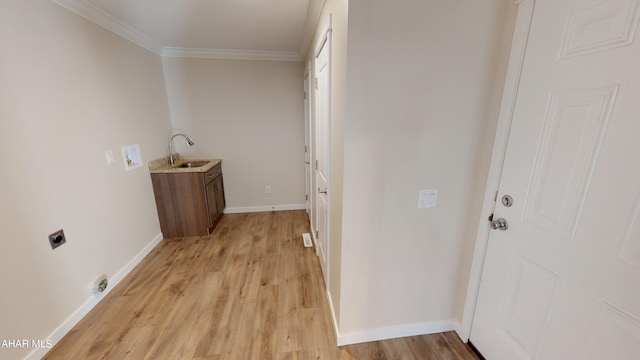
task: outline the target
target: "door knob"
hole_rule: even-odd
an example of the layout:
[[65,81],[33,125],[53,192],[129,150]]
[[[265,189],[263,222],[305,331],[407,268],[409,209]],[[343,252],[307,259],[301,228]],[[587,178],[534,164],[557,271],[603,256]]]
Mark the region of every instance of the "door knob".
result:
[[508,229],[508,223],[504,218],[501,218],[491,221],[491,228],[495,230],[497,229],[498,230],[504,231]]

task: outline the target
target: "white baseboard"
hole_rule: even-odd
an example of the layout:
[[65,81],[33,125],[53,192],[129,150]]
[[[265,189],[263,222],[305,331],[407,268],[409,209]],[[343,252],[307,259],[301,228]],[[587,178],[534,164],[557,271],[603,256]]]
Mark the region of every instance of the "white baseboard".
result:
[[453,330],[454,330],[459,337],[464,343],[468,343],[469,339],[469,337],[464,335],[467,333],[465,332],[464,328],[460,322],[458,322]]
[[[160,233],[149,243],[128,263],[117,273],[109,278],[109,285],[105,291],[97,295],[92,295],[68,318],[49,335],[47,339],[51,340],[54,346],[91,310],[119,283],[123,280],[125,276],[131,272],[163,239],[163,235]],[[49,348],[36,348],[24,360],[39,360],[51,349]]]
[[411,336],[432,334],[437,333],[452,331],[457,328],[457,322],[452,320],[450,321],[443,321],[422,323],[367,330],[342,334],[336,331],[338,339],[337,340],[339,346],[375,341]]
[[306,210],[306,204],[289,204],[287,205],[277,205],[265,206],[243,207],[229,207],[224,209],[224,214],[246,213],[259,212],[281,211],[298,210]]
[[337,342],[339,345],[339,340],[340,336],[339,333],[339,329],[337,320],[330,291],[327,288],[326,294],[331,315]]

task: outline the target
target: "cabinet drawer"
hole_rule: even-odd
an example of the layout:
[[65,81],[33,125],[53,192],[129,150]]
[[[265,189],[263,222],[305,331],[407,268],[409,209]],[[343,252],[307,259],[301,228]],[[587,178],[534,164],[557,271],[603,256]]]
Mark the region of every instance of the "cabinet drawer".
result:
[[211,169],[205,173],[205,183],[207,184],[209,183],[222,174],[221,170],[221,166],[222,165],[218,164]]

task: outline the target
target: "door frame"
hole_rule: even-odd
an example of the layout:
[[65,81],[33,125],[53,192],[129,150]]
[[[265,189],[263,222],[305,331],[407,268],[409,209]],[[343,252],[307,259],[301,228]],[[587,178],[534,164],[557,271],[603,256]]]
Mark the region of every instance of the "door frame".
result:
[[517,0],[513,3],[518,6],[511,48],[497,125],[489,170],[482,205],[480,220],[476,231],[475,244],[461,322],[457,332],[460,338],[466,343],[469,339],[474,318],[490,232],[489,221],[487,220],[494,211],[504,163],[512,120],[525,57],[527,44],[535,6],[535,0]]

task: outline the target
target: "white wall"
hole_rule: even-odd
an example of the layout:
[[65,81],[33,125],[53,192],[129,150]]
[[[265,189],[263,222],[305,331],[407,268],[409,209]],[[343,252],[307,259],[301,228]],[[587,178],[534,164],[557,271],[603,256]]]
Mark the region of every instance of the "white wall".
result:
[[[474,230],[477,225],[491,139],[484,129],[495,127],[496,118],[491,109],[500,100],[493,97],[493,89],[499,72],[499,55],[508,2],[503,0],[475,2],[403,0],[398,2],[379,0],[350,0],[349,4],[346,115],[344,126],[344,177],[339,330],[344,341],[355,341],[403,333],[436,331],[455,327],[460,317],[459,303],[467,275]],[[435,209],[417,209],[419,189],[438,188],[438,203]]]
[[[179,137],[175,142],[177,150],[186,157],[222,158],[225,192],[228,210],[295,205],[304,208],[305,199],[304,166],[304,125],[303,98],[304,66],[302,62],[164,58],[164,67],[173,127],[186,133],[194,138],[197,146],[189,147]],[[265,194],[265,185],[271,185],[272,194]]]
[[[302,95],[304,63],[191,59],[160,58],[45,0],[3,1],[0,16],[0,154],[0,165],[4,170],[0,180],[0,214],[5,238],[0,256],[0,318],[0,339],[45,339],[89,297],[89,290],[96,277],[104,273],[113,276],[160,232],[148,172],[142,169],[125,172],[120,162],[119,146],[140,143],[144,161],[167,155],[166,142],[173,128],[186,132],[197,140],[197,147],[189,148],[177,138],[176,149],[188,157],[222,157],[228,206],[234,208],[304,204],[303,104]],[[497,100],[492,90],[502,75],[500,43],[508,0],[491,0],[482,4],[409,0],[392,3],[381,0],[326,0],[305,63],[311,59],[333,16],[331,227],[329,294],[342,340],[390,334],[383,329],[406,326],[418,330],[441,320],[455,324],[459,316],[481,196],[495,120],[493,108]],[[436,187],[441,192],[437,209],[416,210],[418,189]],[[52,252],[45,236],[63,226],[69,243]],[[0,357],[20,358],[30,350],[0,350]],[[104,150],[113,149],[118,162],[110,167],[104,163]],[[272,185],[273,195],[264,194],[264,185]]]
[[[145,168],[125,172],[120,154],[120,146],[139,143],[144,161],[166,154],[166,138],[171,130],[161,63],[159,57],[46,0],[13,1],[3,0],[0,4],[0,166],[0,218],[2,233],[0,256],[0,339],[45,339],[91,296],[93,281],[102,274],[113,277],[160,233],[149,174]],[[54,251],[49,247],[47,235],[63,227],[68,242]],[[11,349],[1,348],[0,359],[22,359],[31,349]],[[104,151],[114,150],[116,164],[107,166]]]

